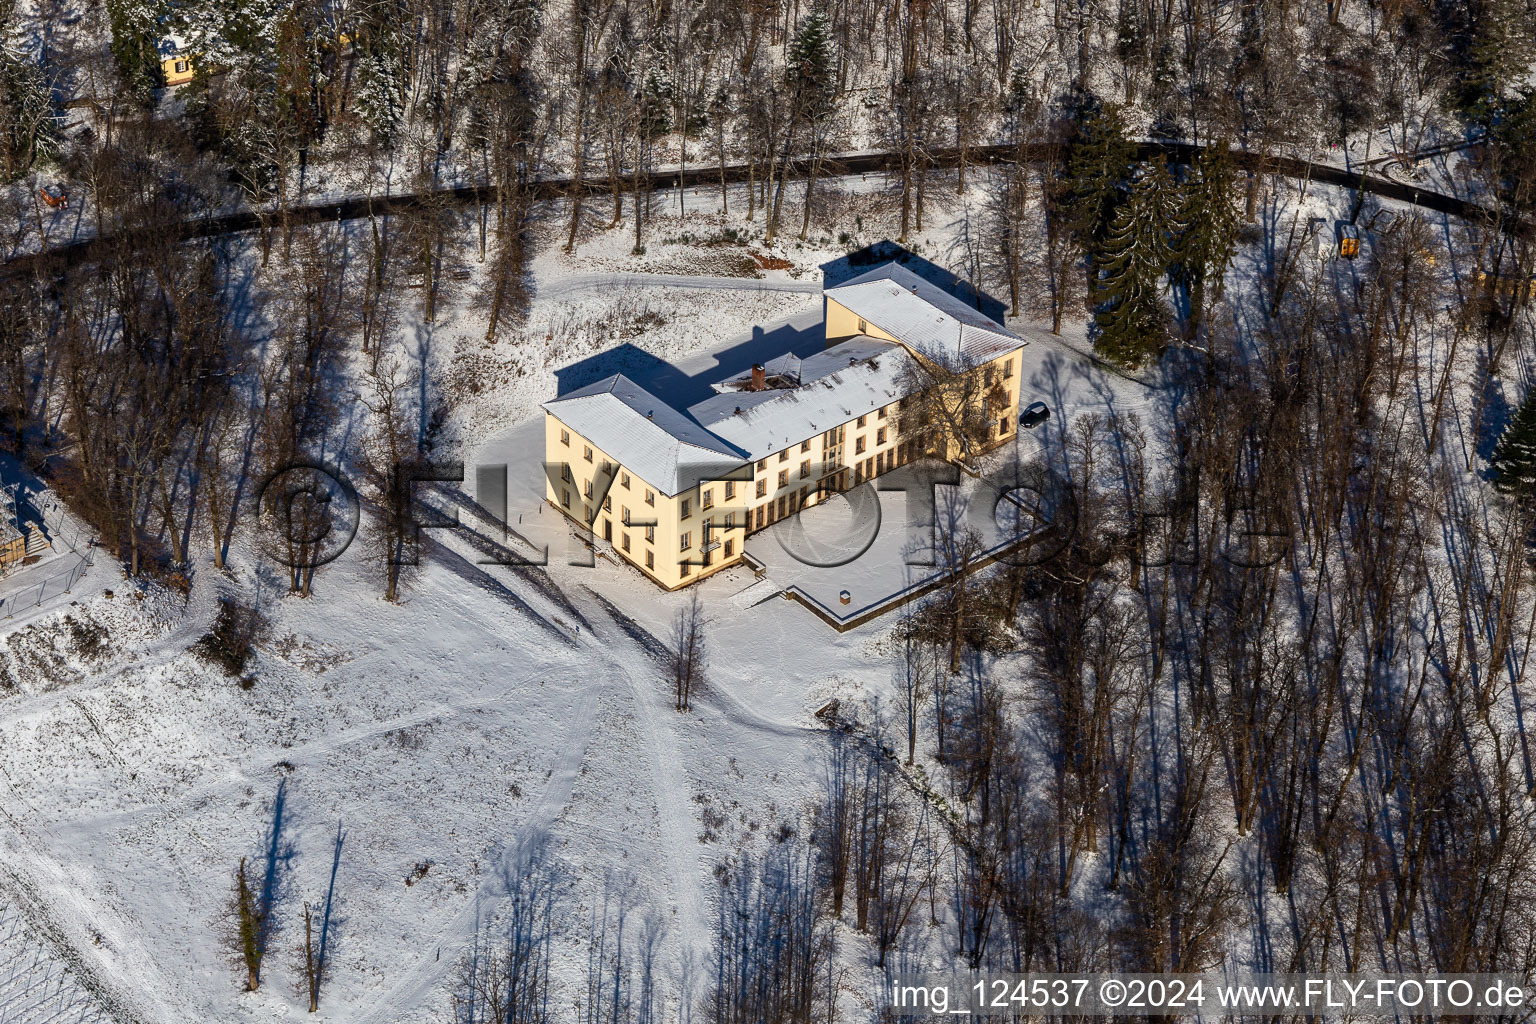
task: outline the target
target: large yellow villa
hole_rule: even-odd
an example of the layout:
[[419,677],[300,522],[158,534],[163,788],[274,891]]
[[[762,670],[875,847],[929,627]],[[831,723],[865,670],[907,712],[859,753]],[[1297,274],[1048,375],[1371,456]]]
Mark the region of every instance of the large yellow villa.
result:
[[1018,423],[1021,338],[953,296],[893,262],[825,291],[825,349],[803,360],[790,353],[713,385],[715,395],[681,412],[620,373],[546,402],[546,500],[665,589],[682,587],[743,559],[746,535],[920,457],[961,458],[954,435],[929,424],[931,402],[916,393],[958,380],[968,408],[969,432],[986,448],[1012,439]]

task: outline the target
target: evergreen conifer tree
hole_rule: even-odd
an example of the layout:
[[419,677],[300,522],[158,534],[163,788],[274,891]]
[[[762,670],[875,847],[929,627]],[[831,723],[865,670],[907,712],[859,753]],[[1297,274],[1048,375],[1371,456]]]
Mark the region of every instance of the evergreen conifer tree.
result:
[[812,120],[822,117],[830,110],[836,91],[836,83],[830,20],[824,5],[818,3],[813,5],[798,27],[786,55],[786,76],[796,98],[797,114]]
[[1178,191],[1162,160],[1138,165],[1126,201],[1118,208],[1096,261],[1098,270],[1095,297],[1098,306],[1096,346],[1108,357],[1125,365],[1137,366],[1160,349],[1166,337],[1166,315],[1162,301],[1162,283],[1172,258],[1172,240],[1178,229]]
[[1528,79],[1532,69],[1531,52],[1536,41],[1528,9],[1518,0],[1484,0],[1484,2],[1455,5],[1451,16],[1455,42],[1450,51],[1451,83],[1447,98],[1474,124],[1495,129],[1503,119],[1506,97],[1513,87]]
[[1528,88],[1504,99],[1500,116],[1490,132],[1490,136],[1498,151],[1499,187],[1503,199],[1518,211],[1529,212],[1536,204],[1536,89]]
[[640,98],[639,127],[642,137],[650,141],[672,131],[672,114],[675,96],[675,84],[665,39],[659,36],[642,50],[641,63],[645,69]]
[[368,127],[375,140],[387,146],[394,140],[403,121],[404,113],[399,84],[404,80],[402,40],[394,25],[368,25],[357,42],[355,107],[360,118]]
[[1235,255],[1240,216],[1234,191],[1234,179],[1226,142],[1222,139],[1202,151],[1179,189],[1178,219],[1180,230],[1174,242],[1172,281],[1181,295],[1187,337],[1196,337],[1204,321],[1208,304],[1220,299],[1225,273]]
[[140,102],[148,103],[152,100],[153,90],[163,85],[163,73],[159,58],[160,14],[154,5],[144,0],[107,0],[106,7],[111,35],[110,50],[126,85]]
[[1098,250],[1105,237],[1123,196],[1123,184],[1135,158],[1135,146],[1126,136],[1123,121],[1116,106],[1104,106],[1091,109],[1081,118],[1075,135],[1069,143],[1066,161],[1066,204],[1073,234],[1081,248],[1090,256]]
[[1495,473],[1494,486],[1498,491],[1525,499],[1536,493],[1536,389],[1532,389],[1526,396],[1513,420],[1505,430],[1494,450],[1490,462]]
[[21,47],[12,45],[9,40],[0,36],[0,182],[9,182],[26,173],[38,158],[50,158],[57,153],[59,141],[58,119],[55,115],[49,86],[39,63]]

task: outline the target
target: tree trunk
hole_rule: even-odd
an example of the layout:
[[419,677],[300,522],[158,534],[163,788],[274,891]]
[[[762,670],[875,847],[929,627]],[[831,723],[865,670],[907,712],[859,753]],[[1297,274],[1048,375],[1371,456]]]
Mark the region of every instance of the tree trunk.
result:
[[578,33],[575,75],[577,79],[577,95],[573,147],[573,175],[571,217],[565,250],[568,254],[574,250],[584,198],[585,143],[584,136],[586,98],[587,91],[585,71],[586,53],[585,21]]
[[725,166],[724,139],[724,125],[723,112],[719,112],[716,117],[717,133],[717,146],[722,204],[721,213],[728,214],[728,196]]
[[806,240],[811,216],[814,186],[818,178],[821,159],[820,148],[816,141],[813,141],[811,160],[807,181],[807,186],[804,201],[804,210],[802,226],[799,236],[800,241]]
[[308,1012],[313,1013],[318,1010],[318,984],[319,980],[312,938],[312,922],[310,905],[306,902],[304,906],[306,975],[309,1000]]

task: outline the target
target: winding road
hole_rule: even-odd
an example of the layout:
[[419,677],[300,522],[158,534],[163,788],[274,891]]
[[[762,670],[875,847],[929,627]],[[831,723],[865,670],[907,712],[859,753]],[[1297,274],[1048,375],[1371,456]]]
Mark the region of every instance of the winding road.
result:
[[[1237,169],[1312,181],[1357,190],[1460,218],[1496,219],[1499,212],[1477,202],[1404,183],[1377,174],[1363,173],[1292,157],[1234,150],[1230,156]],[[448,186],[434,191],[334,198],[289,208],[285,220],[290,226],[398,214],[432,203],[475,205],[494,202],[497,190],[491,184]],[[0,265],[0,275],[56,273],[64,267],[119,251],[133,252],[138,236],[110,235],[78,239],[40,251],[16,253]],[[259,229],[264,215],[270,224],[281,215],[275,210],[243,209],[191,219],[153,229],[157,238],[169,231],[182,239],[214,237]],[[749,181],[755,169],[744,163],[659,170],[645,176],[641,185],[653,189],[712,186]],[[900,170],[900,153],[849,153],[823,157],[817,175],[826,178]],[[1059,156],[1061,147],[1050,143],[1032,143],[1019,146],[989,145],[966,148],[963,161],[970,166],[1018,161],[1039,162]],[[532,180],[527,185],[536,200],[560,199],[581,191],[593,196],[609,193],[610,179],[561,176]],[[1177,163],[1189,163],[1205,147],[1187,142],[1145,141],[1138,143],[1139,156],[1162,155]],[[952,168],[961,162],[961,151],[951,148],[928,150],[928,167]],[[809,169],[807,159],[792,160],[793,174],[804,175]],[[625,191],[635,187],[632,174],[619,179]]]

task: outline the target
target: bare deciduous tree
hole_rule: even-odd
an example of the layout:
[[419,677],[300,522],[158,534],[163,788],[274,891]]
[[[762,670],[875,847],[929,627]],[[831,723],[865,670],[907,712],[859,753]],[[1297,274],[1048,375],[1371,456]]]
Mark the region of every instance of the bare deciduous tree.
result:
[[690,593],[689,602],[678,611],[673,624],[669,654],[669,675],[674,689],[676,710],[683,712],[688,711],[694,689],[704,682],[708,666],[708,655],[702,607],[696,589]]

